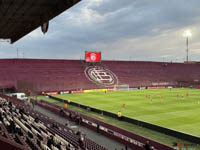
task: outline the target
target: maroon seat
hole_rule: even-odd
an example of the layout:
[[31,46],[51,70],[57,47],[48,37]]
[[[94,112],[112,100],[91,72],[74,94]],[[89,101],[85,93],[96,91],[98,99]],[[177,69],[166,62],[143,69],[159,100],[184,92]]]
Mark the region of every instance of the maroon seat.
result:
[[[22,80],[23,81],[30,81],[36,86],[36,90],[40,92],[45,91],[52,91],[75,90],[86,89],[103,88],[88,80],[84,73],[85,67],[83,63],[79,60],[65,60],[31,59],[0,59],[0,88],[8,88],[13,87],[17,88],[17,82]],[[200,64],[194,64],[172,63],[153,62],[127,61],[103,61],[102,64],[103,67],[107,68],[117,75],[118,79],[121,84],[129,84],[130,87],[146,86],[150,86],[154,83],[161,83],[166,82],[169,84],[176,84],[177,81],[187,82],[190,81],[200,81]]]

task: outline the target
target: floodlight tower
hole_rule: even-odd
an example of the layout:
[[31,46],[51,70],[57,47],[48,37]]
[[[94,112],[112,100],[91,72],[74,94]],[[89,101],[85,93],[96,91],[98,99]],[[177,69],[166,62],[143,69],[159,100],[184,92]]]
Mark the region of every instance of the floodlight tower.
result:
[[188,63],[189,59],[189,55],[188,57],[189,49],[189,37],[193,36],[192,35],[191,31],[190,30],[186,30],[183,35],[185,38],[186,36],[186,60]]

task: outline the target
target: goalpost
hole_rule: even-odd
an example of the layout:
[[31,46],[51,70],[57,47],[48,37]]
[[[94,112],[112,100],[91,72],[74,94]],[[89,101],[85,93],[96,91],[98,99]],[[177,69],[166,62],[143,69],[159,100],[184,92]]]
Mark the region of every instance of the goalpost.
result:
[[123,90],[129,90],[129,84],[122,84],[118,85],[114,85],[114,91]]

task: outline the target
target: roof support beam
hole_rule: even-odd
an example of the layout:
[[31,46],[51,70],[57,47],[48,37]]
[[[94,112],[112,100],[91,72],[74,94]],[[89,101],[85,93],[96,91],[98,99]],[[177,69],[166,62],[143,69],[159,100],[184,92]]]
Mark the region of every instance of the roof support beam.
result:
[[29,33],[39,27],[44,23],[47,22],[63,12],[71,7],[77,3],[82,0],[0,0],[0,38],[5,39],[5,38],[9,38],[11,39],[11,43],[13,43]]

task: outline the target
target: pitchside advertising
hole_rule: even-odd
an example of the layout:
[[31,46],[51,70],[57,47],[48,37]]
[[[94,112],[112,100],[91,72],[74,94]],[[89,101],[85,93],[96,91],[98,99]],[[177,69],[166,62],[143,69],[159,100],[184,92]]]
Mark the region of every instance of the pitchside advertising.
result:
[[86,51],[85,54],[85,58],[86,62],[101,62],[101,52],[92,52]]

